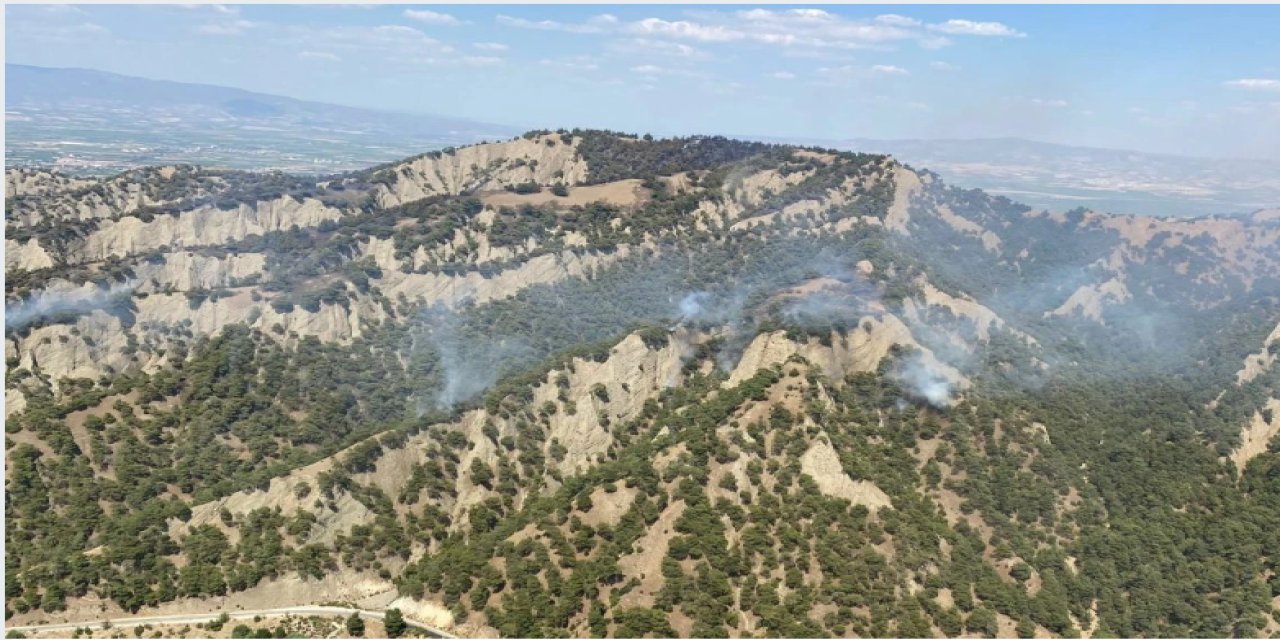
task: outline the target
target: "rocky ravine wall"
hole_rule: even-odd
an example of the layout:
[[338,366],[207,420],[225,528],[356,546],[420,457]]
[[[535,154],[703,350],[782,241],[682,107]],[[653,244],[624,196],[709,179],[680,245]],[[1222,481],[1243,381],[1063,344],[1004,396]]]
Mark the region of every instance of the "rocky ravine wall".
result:
[[[674,339],[658,349],[651,348],[634,333],[617,343],[603,362],[575,358],[569,368],[553,371],[533,389],[533,408],[554,402],[559,410],[548,418],[546,442],[543,449],[548,461],[563,473],[574,474],[597,462],[614,440],[610,430],[601,424],[600,415],[607,415],[615,425],[638,417],[646,401],[682,380],[680,371],[690,352],[686,339]],[[327,543],[353,526],[370,523],[375,515],[340,489],[335,492],[334,509],[316,506],[316,495],[298,498],[293,489],[304,481],[315,489],[319,475],[333,468],[334,461],[343,459],[343,452],[272,480],[265,491],[247,490],[193,508],[190,520],[170,522],[170,533],[180,536],[197,526],[208,524],[222,528],[219,514],[223,508],[240,517],[257,508],[279,506],[287,516],[299,510],[315,512],[317,519],[307,540]],[[499,438],[517,435],[516,416],[507,418],[489,413],[485,408],[468,411],[442,428],[461,432],[469,440],[458,465],[457,495],[435,503],[450,514],[455,527],[464,527],[466,510],[495,493],[470,481],[469,470],[474,459],[493,467],[503,455],[513,455],[502,450],[481,431],[486,423],[496,427]],[[426,432],[411,437],[402,448],[385,450],[373,471],[352,476],[357,483],[377,486],[394,500],[403,490],[415,463],[423,462],[431,438]],[[571,416],[559,400],[560,388],[556,381],[562,376],[567,377],[567,399],[577,409]],[[549,451],[555,442],[567,450],[560,462],[553,462]],[[608,390],[608,401],[600,399],[592,390],[599,383]],[[234,541],[236,531],[226,530]]]
[[435,195],[455,195],[466,192],[501,189],[507,186],[533,181],[543,185],[556,184],[574,185],[586,181],[588,164],[577,153],[577,141],[565,145],[558,135],[546,135],[529,139],[521,138],[513,141],[464,147],[447,154],[428,155],[390,167],[395,179],[390,185],[379,185],[375,193],[376,202],[383,207],[397,206]]

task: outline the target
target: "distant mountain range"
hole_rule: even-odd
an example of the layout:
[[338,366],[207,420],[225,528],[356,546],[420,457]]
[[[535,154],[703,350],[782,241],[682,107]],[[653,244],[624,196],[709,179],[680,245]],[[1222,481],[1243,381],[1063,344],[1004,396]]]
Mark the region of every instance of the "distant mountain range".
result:
[[278,169],[297,172],[330,172],[358,168],[440,147],[508,137],[518,132],[514,128],[458,118],[365,109],[314,102],[220,86],[153,80],[87,69],[60,69],[11,64],[6,65],[7,166],[54,165],[71,172],[110,172],[146,165],[173,163],[197,163],[248,169]]
[[[297,173],[327,173],[360,168],[438,148],[510,137],[520,131],[509,126],[435,115],[392,112],[319,103],[219,86],[152,80],[86,69],[58,69],[6,64],[6,166],[53,166],[69,173],[111,173],[141,166],[186,163],[256,170],[276,169]],[[959,140],[885,140],[865,138],[752,138],[764,141],[794,143],[894,155],[905,162],[938,172],[954,185],[978,188],[1041,208],[1063,210],[1083,207],[1121,213],[1181,216],[1245,212],[1280,205],[1280,162],[1272,160],[1210,159],[1061,145],[1011,138]]]
[[799,140],[790,138],[785,141],[866,152],[891,154],[906,163],[936,171],[954,184],[980,189],[1041,208],[1066,210],[1082,207],[1122,213],[1182,216],[1246,212],[1280,204],[1280,162],[1273,160],[1202,158],[1054,144],[1014,138],[923,140],[889,140],[856,138]]

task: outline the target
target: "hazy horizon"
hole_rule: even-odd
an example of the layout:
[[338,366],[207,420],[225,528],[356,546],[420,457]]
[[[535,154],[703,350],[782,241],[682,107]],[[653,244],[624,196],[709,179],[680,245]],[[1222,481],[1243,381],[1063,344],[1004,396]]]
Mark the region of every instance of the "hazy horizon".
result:
[[225,86],[310,101],[407,113],[448,115],[521,127],[593,127],[671,135],[703,133],[759,137],[904,140],[1019,138],[1054,144],[1198,157],[1280,158],[1280,66],[1280,49],[1269,29],[1280,8],[1237,6],[1226,12],[1207,7],[862,6],[768,9],[728,6],[510,6],[373,6],[155,5],[141,6],[9,6],[6,51],[9,62],[54,67],[84,68],[160,80]]

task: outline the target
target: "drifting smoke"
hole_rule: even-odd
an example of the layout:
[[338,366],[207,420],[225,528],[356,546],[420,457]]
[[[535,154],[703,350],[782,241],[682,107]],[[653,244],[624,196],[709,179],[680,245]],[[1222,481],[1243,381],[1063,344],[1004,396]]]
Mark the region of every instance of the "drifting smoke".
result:
[[23,329],[46,319],[56,318],[60,319],[80,315],[116,304],[120,298],[129,296],[137,285],[136,279],[121,283],[115,283],[107,287],[103,287],[87,284],[79,288],[60,291],[45,290],[34,294],[21,301],[6,305],[5,314],[5,332]]
[[705,325],[738,324],[744,317],[744,307],[749,291],[744,288],[737,288],[725,294],[719,295],[706,291],[696,291],[683,296],[678,304],[679,325]]
[[680,318],[680,323],[692,322],[704,313],[705,305],[710,299],[711,295],[707,292],[696,292],[690,293],[682,298],[679,304]]
[[711,296],[708,292],[694,292],[685,296],[679,303],[680,317],[680,322],[686,322],[691,321],[703,314],[705,304],[709,301]]
[[952,397],[953,383],[934,368],[932,364],[917,352],[902,362],[893,375],[894,379],[903,385],[914,396],[924,400],[936,408],[946,408],[952,404]]
[[788,323],[807,328],[841,327],[846,328],[853,326],[864,314],[868,306],[863,299],[842,293],[819,291],[805,296],[788,300],[781,310],[781,315]]
[[511,361],[529,358],[532,350],[523,339],[507,336],[472,336],[466,331],[458,314],[439,307],[424,312],[418,346],[428,346],[438,358],[436,370],[439,382],[434,399],[435,408],[447,410],[459,403],[475,397],[493,385],[507,370],[507,366]]

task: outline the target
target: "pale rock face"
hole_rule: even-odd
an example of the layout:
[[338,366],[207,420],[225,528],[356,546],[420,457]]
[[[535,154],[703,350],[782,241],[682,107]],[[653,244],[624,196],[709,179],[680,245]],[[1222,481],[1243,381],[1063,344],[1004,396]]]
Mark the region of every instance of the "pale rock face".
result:
[[1237,386],[1249,382],[1273,366],[1277,358],[1271,351],[1270,347],[1280,341],[1280,323],[1275,328],[1264,341],[1263,347],[1257,352],[1253,353],[1246,357],[1243,367],[1237,374]]
[[[926,280],[922,280],[917,283],[923,291],[924,305],[942,307],[948,309],[957,316],[971,321],[979,338],[984,341],[989,339],[991,327],[1003,327],[1005,323],[995,312],[975,301],[965,298],[958,298],[940,290]],[[906,304],[908,314],[918,315],[915,300],[907,299]]]
[[1280,432],[1280,400],[1269,398],[1265,408],[1267,415],[1262,411],[1255,412],[1246,426],[1242,429],[1240,445],[1232,452],[1230,458],[1239,471],[1243,471],[1250,460],[1268,451],[1269,444]]
[[1064,316],[1076,313],[1095,321],[1101,323],[1104,305],[1110,303],[1124,303],[1131,299],[1132,295],[1123,282],[1117,278],[1112,279],[1100,284],[1083,286],[1078,289],[1059,307],[1046,313],[1046,317],[1051,315]]
[[22,243],[9,239],[5,239],[5,258],[6,270],[13,270],[17,269],[34,270],[53,267],[55,262],[48,252],[41,246],[35,238],[31,238],[27,242]]
[[299,201],[289,196],[283,196],[275,200],[257,202],[254,206],[243,204],[232,210],[223,210],[208,206],[174,215],[157,215],[149,223],[135,217],[104,221],[87,239],[78,261],[97,261],[113,256],[128,256],[165,247],[178,248],[220,244],[240,240],[250,235],[261,235],[268,232],[286,230],[292,227],[315,227],[326,221],[336,221],[343,216],[343,210],[324,205],[319,199],[309,198]]
[[74,189],[90,185],[94,180],[76,178],[53,171],[38,169],[19,168],[10,170],[5,173],[5,193],[7,198],[14,197],[40,196]]
[[201,177],[201,185],[194,190],[184,185],[178,198],[167,199],[156,195],[164,193],[164,183],[173,180],[178,171],[175,166],[132,171],[107,178],[73,178],[42,170],[28,171],[11,171],[6,174],[6,184],[15,190],[6,192],[9,196],[20,195],[27,199],[16,203],[8,215],[8,222],[20,226],[29,226],[47,220],[80,221],[98,220],[132,214],[145,207],[173,204],[184,198],[208,195],[225,184],[221,178],[207,175]]
[[178,291],[186,291],[232,287],[239,282],[265,273],[266,259],[265,254],[251,253],[230,255],[223,257],[205,256],[187,252],[171,252],[163,255],[163,262],[155,265],[145,261],[138,264],[134,270],[137,277],[139,292],[150,293],[158,292],[170,287]]
[[406,298],[430,304],[438,302],[450,307],[468,299],[480,303],[509,297],[530,286],[559,282],[569,278],[582,277],[592,269],[610,264],[631,254],[627,246],[619,246],[616,252],[608,254],[579,254],[569,251],[538,256],[488,278],[477,272],[469,272],[463,275],[403,273],[396,271],[384,271],[384,277],[377,281],[377,285],[384,294],[393,299],[402,293]]
[[[417,600],[407,595],[394,600],[386,606],[387,609],[396,608],[400,609],[407,617],[441,629],[453,629],[455,622],[454,616],[450,610],[440,605],[423,600]],[[473,637],[497,636],[491,633],[489,634],[478,634]]]
[[19,359],[19,368],[40,371],[56,383],[60,378],[94,378],[114,372],[135,371],[153,371],[164,364],[164,359],[138,350],[139,361],[134,363],[125,352],[130,334],[140,342],[160,334],[156,331],[188,324],[194,334],[213,335],[229,324],[244,323],[276,336],[270,329],[276,324],[283,326],[286,335],[314,336],[324,342],[346,342],[363,334],[365,320],[381,320],[386,315],[380,306],[364,297],[352,303],[350,310],[338,305],[322,305],[315,314],[297,306],[288,313],[277,313],[265,299],[255,302],[246,290],[232,296],[204,301],[193,309],[183,294],[153,294],[135,298],[135,324],[126,329],[117,318],[98,310],[82,316],[73,324],[60,324],[37,327],[24,337],[6,340],[8,356]]
[[279,323],[287,333],[293,332],[303,337],[313,336],[324,342],[346,342],[363,334],[362,317],[377,318],[379,307],[363,299],[351,304],[350,310],[340,305],[322,304],[315,313],[296,306],[286,314],[275,311],[266,300],[254,302],[246,291],[232,296],[204,302],[194,309],[188,305],[185,296],[178,294],[167,295],[158,294],[137,300],[137,320],[139,325],[177,326],[189,320],[191,330],[198,334],[215,334],[227,325],[244,323],[273,335],[269,328]]
[[[695,227],[700,231],[706,231],[712,228],[721,226],[737,219],[743,213],[743,207],[735,199],[726,199],[722,201],[710,200],[703,200],[698,203],[698,207],[691,216],[695,219]],[[738,228],[737,223],[733,227]]]
[[761,171],[744,177],[737,190],[731,190],[731,194],[740,202],[746,205],[755,206],[763,202],[765,198],[766,192],[779,193],[801,182],[813,174],[813,170],[793,172],[784,176],[777,171],[771,169]]
[[1273,224],[1272,214],[1266,210],[1249,217],[1230,217],[1175,219],[1125,215],[1106,215],[1090,211],[1083,217],[1086,224],[1114,231],[1131,247],[1137,249],[1147,248],[1159,235],[1161,247],[1176,247],[1186,243],[1206,243],[1210,255],[1216,260],[1215,270],[1236,275],[1249,287],[1257,277],[1273,275],[1277,268],[1275,247],[1280,244],[1280,225]]
[[5,389],[4,414],[6,418],[10,415],[20,412],[25,409],[27,403],[26,398],[22,392],[17,389]]
[[78,318],[74,324],[60,324],[37,327],[16,343],[16,355],[19,360],[19,367],[48,375],[55,383],[62,378],[96,378],[113,370],[120,373],[134,366],[124,352],[127,343],[126,332],[118,319],[101,311],[95,311]]
[[[380,184],[374,195],[381,207],[393,207],[436,195],[455,195],[473,191],[502,189],[507,186],[532,181],[541,184],[579,184],[587,179],[587,163],[577,154],[576,143],[565,145],[554,135],[460,148],[437,158],[427,156],[393,166],[391,170],[397,178],[390,186]],[[547,141],[555,142],[549,147]]]
[[[690,349],[685,335],[658,349],[650,349],[638,335],[630,335],[617,344],[604,362],[574,359],[571,369],[553,372],[534,391],[535,405],[558,400],[557,376],[568,376],[570,401],[577,401],[577,415],[569,416],[562,406],[550,419],[547,450],[553,437],[569,451],[557,468],[568,475],[581,471],[607,451],[614,438],[599,422],[599,411],[608,415],[615,425],[639,416],[646,401],[681,380],[680,370]],[[296,510],[311,511],[320,519],[311,532],[311,541],[329,541],[356,525],[371,522],[375,516],[346,493],[336,493],[337,511],[315,508],[319,473],[332,469],[333,461],[343,459],[345,452],[340,453],[271,481],[266,491],[248,490],[194,508],[190,523],[170,522],[171,533],[184,533],[203,523],[220,527],[219,512],[224,507],[238,517],[262,506],[280,505],[287,516]],[[517,435],[516,419],[492,415],[484,408],[468,411],[446,427],[466,435],[469,444],[459,458],[456,498],[447,499],[437,505],[449,513],[455,528],[465,528],[468,510],[494,493],[471,482],[469,469],[475,459],[492,468],[503,454],[482,430],[487,423],[496,427],[499,437]],[[373,484],[393,499],[402,492],[416,463],[424,462],[431,437],[425,432],[410,437],[402,448],[384,450],[373,471],[353,477],[362,484]],[[604,383],[610,397],[606,403],[593,396],[592,386]],[[292,491],[304,481],[313,489],[310,495],[299,499]],[[527,497],[523,491],[515,497],[518,506]]]
[[[869,176],[861,180],[851,177],[844,180],[839,187],[827,189],[821,198],[801,200],[790,204],[775,212],[739,219],[731,225],[731,230],[743,230],[758,226],[779,223],[796,223],[804,216],[823,213],[831,208],[845,205],[855,200],[860,192],[875,182],[875,177]],[[737,207],[731,212],[736,219],[748,205],[759,204],[764,187],[748,193],[748,197],[739,197],[729,202]],[[791,186],[792,178],[798,177],[802,180],[813,172],[791,174],[784,179],[776,175],[770,175],[766,178],[757,178],[761,173],[747,179],[784,188]],[[864,217],[857,218],[846,218],[833,223],[824,223],[823,228],[829,228],[837,232],[848,230],[852,224],[860,221],[880,223],[879,219]],[[703,203],[714,211],[716,203]],[[799,233],[799,224],[792,232]],[[774,172],[762,172],[762,174],[771,174]]]
[[[384,271],[398,271],[401,267],[403,261],[397,258],[394,238],[381,239],[377,238],[371,238],[363,246],[361,250],[362,255],[372,257],[376,265]],[[420,244],[419,249],[424,249]]]
[[759,370],[783,363],[793,355],[799,355],[820,368],[830,380],[837,381],[852,373],[874,371],[893,345],[911,346],[919,349],[927,364],[935,371],[953,383],[963,386],[968,382],[959,371],[939,361],[931,351],[921,346],[915,339],[906,325],[895,316],[887,314],[879,317],[869,316],[861,319],[858,327],[843,335],[833,333],[832,346],[828,347],[813,339],[803,344],[794,342],[782,331],[760,334],[748,346],[725,384],[729,386],[739,384],[755,375]]
[[873,483],[863,480],[855,481],[844,471],[838,455],[826,440],[820,439],[814,441],[810,447],[801,458],[801,471],[813,478],[819,489],[824,495],[847,500],[856,505],[862,505],[873,511],[882,508],[892,508],[890,497]]
[[[273,478],[265,491],[247,490],[192,507],[191,517],[185,523],[175,519],[169,520],[169,534],[179,540],[193,529],[205,525],[212,525],[222,530],[233,543],[239,539],[238,528],[228,528],[222,524],[220,513],[224,508],[241,522],[253,510],[264,507],[272,509],[278,506],[287,518],[300,510],[316,513],[317,519],[307,537],[307,542],[332,544],[337,535],[356,525],[371,523],[375,516],[367,507],[343,491],[336,491],[334,502],[337,510],[315,509],[315,501],[323,499],[319,491],[319,475],[332,469],[334,458],[330,457],[294,471],[287,475]],[[311,491],[302,497],[297,489],[305,483]]]
[[958,232],[979,238],[987,252],[998,253],[1001,243],[1000,237],[993,232],[985,229],[979,224],[957,214],[947,205],[938,205],[934,209],[941,219]]
[[923,189],[922,183],[919,176],[914,172],[900,165],[895,165],[892,172],[893,179],[895,186],[894,198],[885,219],[885,225],[890,229],[903,233],[907,232],[907,225],[910,219],[909,209],[912,201]]
[[[688,355],[683,342],[677,341],[660,350],[651,350],[639,336],[633,334],[618,343],[604,362],[575,359],[572,366],[573,372],[567,374],[569,385],[567,396],[576,406],[575,415],[569,415],[562,408],[551,417],[549,439],[554,438],[568,450],[558,468],[567,474],[584,470],[596,461],[596,457],[606,452],[613,441],[612,434],[599,423],[598,414],[605,413],[616,423],[628,421],[638,416],[647,400],[679,382],[681,366]],[[558,388],[551,380],[535,389],[535,406],[557,399]],[[605,386],[608,398],[607,402],[595,396],[592,390],[597,383]]]

